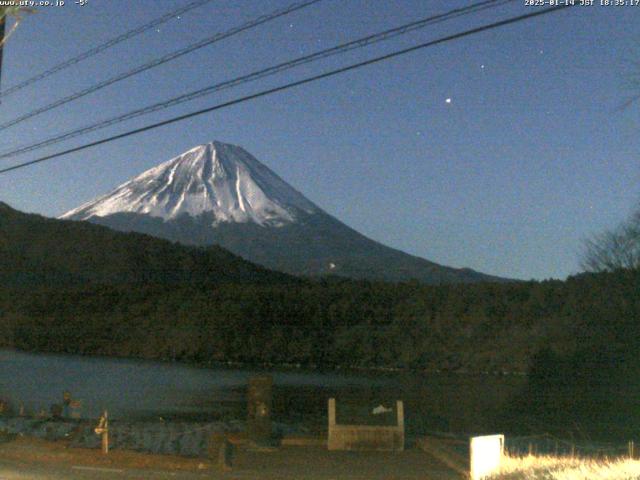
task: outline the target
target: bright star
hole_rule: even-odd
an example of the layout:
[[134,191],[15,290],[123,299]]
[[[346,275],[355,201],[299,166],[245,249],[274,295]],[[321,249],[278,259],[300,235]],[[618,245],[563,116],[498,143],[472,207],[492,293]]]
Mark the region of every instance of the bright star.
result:
[[452,100],[451,98],[446,98],[445,102],[448,104],[451,104]]

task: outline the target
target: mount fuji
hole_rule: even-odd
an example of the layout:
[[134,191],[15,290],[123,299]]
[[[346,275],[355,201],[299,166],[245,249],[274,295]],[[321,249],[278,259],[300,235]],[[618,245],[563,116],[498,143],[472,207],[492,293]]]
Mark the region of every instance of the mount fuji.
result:
[[139,232],[189,245],[219,245],[248,260],[272,269],[294,274],[315,276],[331,274],[360,279],[399,281],[414,279],[426,283],[461,283],[504,280],[467,269],[457,269],[440,265],[385,246],[364,236],[323,211],[241,147],[215,141],[194,148],[143,173],[106,194],[62,215],[60,219],[88,221],[118,230]]

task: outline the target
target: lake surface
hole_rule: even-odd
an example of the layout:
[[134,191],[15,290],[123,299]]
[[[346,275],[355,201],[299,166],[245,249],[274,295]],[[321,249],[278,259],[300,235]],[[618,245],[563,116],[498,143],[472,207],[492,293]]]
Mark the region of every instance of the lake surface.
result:
[[338,422],[347,422],[378,405],[392,406],[397,399],[404,400],[407,431],[421,433],[431,431],[465,433],[490,431],[492,418],[522,387],[524,380],[519,377],[408,373],[404,372],[382,373],[322,373],[293,370],[268,370],[225,368],[202,368],[179,364],[138,360],[26,353],[0,349],[0,398],[7,398],[16,409],[20,404],[29,412],[48,411],[51,404],[61,403],[63,391],[68,390],[74,398],[82,401],[82,416],[97,417],[102,410],[107,409],[111,418],[134,419],[159,417],[201,420],[227,418],[243,419],[246,415],[246,387],[249,377],[260,374],[271,374],[274,380],[273,419],[277,421],[302,423],[320,431],[326,423],[326,407],[328,398],[337,397]]

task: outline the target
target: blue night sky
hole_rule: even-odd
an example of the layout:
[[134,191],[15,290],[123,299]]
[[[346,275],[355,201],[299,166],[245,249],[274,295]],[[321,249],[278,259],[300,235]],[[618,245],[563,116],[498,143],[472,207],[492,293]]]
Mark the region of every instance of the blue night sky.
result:
[[[326,211],[375,240],[442,264],[523,279],[563,278],[579,271],[580,244],[586,236],[618,224],[639,201],[640,105],[620,108],[635,91],[626,81],[635,67],[640,77],[640,7],[592,7],[574,8],[458,40],[335,77],[0,176],[0,200],[20,210],[56,216],[120,184],[135,175],[194,146],[214,139],[242,146]],[[319,4],[208,47],[1,132],[0,152],[49,136],[349,40],[464,5],[469,1],[385,0],[325,0]],[[289,4],[295,0],[217,0],[2,100],[0,123],[166,53]],[[25,19],[7,45],[2,74],[4,88],[183,4],[187,0],[90,0],[83,8],[68,0],[66,6],[44,8]],[[6,166],[333,68],[517,14],[534,11],[520,2],[430,27],[402,37],[159,112],[0,164]]]

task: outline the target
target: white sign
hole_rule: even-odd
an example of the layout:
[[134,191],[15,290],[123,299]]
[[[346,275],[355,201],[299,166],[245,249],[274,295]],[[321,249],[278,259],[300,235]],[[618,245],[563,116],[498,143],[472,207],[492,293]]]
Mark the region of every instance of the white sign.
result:
[[470,440],[470,476],[472,480],[480,480],[485,478],[496,472],[499,469],[504,449],[504,435],[491,435],[487,436],[472,437]]

